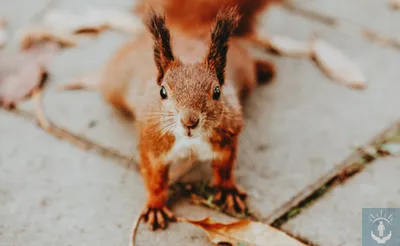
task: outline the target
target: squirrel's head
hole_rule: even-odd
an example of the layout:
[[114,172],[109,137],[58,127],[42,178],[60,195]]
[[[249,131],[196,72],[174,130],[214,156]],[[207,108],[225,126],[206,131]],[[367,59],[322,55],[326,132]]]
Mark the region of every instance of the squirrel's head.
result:
[[174,126],[173,133],[195,137],[208,132],[208,130],[219,124],[224,108],[224,96],[225,68],[226,64],[229,38],[232,33],[237,26],[239,17],[235,8],[229,8],[221,11],[218,14],[211,32],[211,40],[209,49],[202,61],[190,64],[186,64],[179,60],[173,53],[170,34],[165,22],[165,17],[152,10],[147,21],[147,27],[153,37],[154,43],[154,60],[158,70],[157,81],[161,103],[162,111],[173,115]]

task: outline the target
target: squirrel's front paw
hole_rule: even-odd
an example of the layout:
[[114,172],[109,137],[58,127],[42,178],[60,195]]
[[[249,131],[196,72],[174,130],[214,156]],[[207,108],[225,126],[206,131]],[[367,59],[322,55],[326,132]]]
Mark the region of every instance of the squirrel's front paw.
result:
[[150,229],[153,230],[157,230],[158,228],[165,229],[169,223],[167,222],[176,221],[176,218],[171,210],[170,210],[165,206],[164,206],[160,208],[156,208],[146,207],[143,213],[142,214],[144,221],[148,223]]
[[247,207],[245,200],[247,196],[247,194],[243,191],[236,187],[231,188],[217,187],[217,192],[214,198],[214,203],[218,205],[222,205],[222,208],[225,210],[232,211],[236,211],[237,213],[241,213],[246,211]]

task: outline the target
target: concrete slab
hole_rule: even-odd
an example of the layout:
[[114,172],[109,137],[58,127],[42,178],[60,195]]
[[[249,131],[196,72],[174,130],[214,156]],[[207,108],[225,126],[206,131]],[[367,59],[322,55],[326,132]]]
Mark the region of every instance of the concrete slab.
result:
[[[128,245],[132,221],[141,210],[145,197],[142,181],[137,173],[123,168],[109,160],[102,159],[94,154],[84,152],[45,133],[34,125],[4,111],[0,111],[0,245]],[[209,245],[205,235],[201,230],[186,224],[176,224],[164,232],[150,233],[143,224],[138,233],[139,245],[158,245],[163,242],[167,245]],[[180,203],[173,208],[178,215],[193,218],[201,218],[205,216],[210,216],[222,221],[229,219],[224,216],[197,206]]]
[[309,60],[283,57],[273,57],[278,73],[276,81],[268,86],[260,87],[251,97],[246,107],[247,111],[246,131],[242,139],[238,175],[239,181],[251,194],[251,203],[268,222],[277,217],[276,211],[288,201],[346,158],[354,150],[354,146],[365,144],[375,135],[399,118],[394,107],[400,103],[400,98],[393,90],[400,90],[400,85],[396,82],[400,77],[396,64],[400,61],[399,51],[371,44],[360,38],[346,36],[324,26],[300,18],[277,8],[271,11],[263,20],[262,32],[272,34],[287,35],[302,40],[307,40],[312,32],[316,32],[335,46],[342,50],[359,64],[369,79],[369,87],[364,91],[355,91],[334,83],[328,78]]
[[[261,86],[251,97],[246,106],[246,124],[245,131],[241,138],[237,174],[238,183],[250,193],[249,203],[252,209],[268,222],[280,215],[275,212],[316,180],[342,161],[353,151],[353,147],[365,143],[398,118],[397,110],[394,105],[399,105],[400,76],[397,65],[400,61],[399,51],[372,44],[360,38],[346,36],[324,26],[276,8],[263,19],[262,32],[285,35],[300,39],[307,39],[311,33],[317,31],[332,44],[343,50],[357,62],[366,73],[370,81],[368,89],[364,91],[355,91],[334,83],[329,79],[309,60],[284,57],[276,57],[270,58],[277,64],[278,74],[275,82],[269,85]],[[93,92],[57,92],[50,88],[46,94],[45,103],[49,117],[59,125],[73,132],[87,137],[98,144],[111,148],[129,156],[135,155],[136,148],[135,135],[128,121],[122,119]],[[84,47],[68,50],[56,59],[52,67],[53,83],[61,83],[79,73],[88,72],[102,63],[123,37],[102,36]],[[91,122],[96,122],[95,127],[90,128]]]
[[306,9],[309,9],[317,12],[320,14],[333,17],[342,21],[346,24],[355,25],[395,39],[400,40],[400,28],[398,24],[400,21],[400,11],[391,9],[389,5],[390,1],[386,0],[377,1],[375,0],[355,0],[351,1],[343,0],[330,1],[318,0],[302,0],[296,1],[296,5]]
[[94,154],[86,153],[75,148],[48,135],[31,123],[19,119],[4,112],[0,112],[0,144],[1,148],[0,169],[0,200],[1,206],[0,219],[1,229],[0,244],[35,245],[56,244],[62,242],[66,245],[115,245],[125,242],[129,237],[129,229],[134,214],[141,209],[145,195],[141,179],[137,173],[124,169],[109,160],[103,160]]
[[[71,91],[61,92],[56,89],[58,85],[69,82],[83,75],[89,74],[99,70],[113,52],[116,47],[129,37],[120,33],[110,31],[105,33],[74,48],[65,50],[54,59],[49,69],[51,76],[48,90],[46,90],[44,98],[45,110],[49,117],[55,124],[68,129],[76,134],[85,136],[106,147],[112,148],[116,151],[127,156],[133,156],[136,151],[136,143],[135,132],[130,122],[124,119],[121,114],[104,102],[102,97],[97,92],[85,91]],[[31,103],[28,101],[20,107],[32,112],[33,108]]]
[[322,199],[316,202],[298,216],[286,223],[283,227],[283,229],[293,234],[310,240],[311,242],[326,246],[349,245],[361,245],[361,232],[362,208],[377,208],[400,207],[400,188],[395,183],[400,174],[400,158],[391,158],[379,159],[365,170],[342,185],[335,187],[332,191],[327,193]]

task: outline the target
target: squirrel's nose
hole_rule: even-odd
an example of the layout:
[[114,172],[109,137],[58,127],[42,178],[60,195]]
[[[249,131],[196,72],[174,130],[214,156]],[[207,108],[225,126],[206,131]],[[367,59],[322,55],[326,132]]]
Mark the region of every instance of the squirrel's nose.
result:
[[187,117],[182,117],[181,120],[181,122],[186,128],[193,129],[197,127],[199,123],[199,116],[195,115],[191,115]]

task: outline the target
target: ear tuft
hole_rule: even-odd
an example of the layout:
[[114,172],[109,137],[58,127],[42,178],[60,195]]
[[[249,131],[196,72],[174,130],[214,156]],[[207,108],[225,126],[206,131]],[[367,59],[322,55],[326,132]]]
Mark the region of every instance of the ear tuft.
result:
[[211,45],[207,56],[206,63],[216,74],[220,84],[223,85],[225,78],[225,73],[226,59],[228,48],[228,44],[229,38],[237,26],[240,18],[236,7],[231,7],[220,10],[217,15],[215,23],[213,29],[211,33]]
[[146,24],[147,28],[153,37],[154,43],[154,59],[159,72],[157,79],[157,83],[160,84],[164,76],[166,71],[170,65],[175,59],[172,52],[171,43],[170,32],[166,25],[165,20],[165,16],[158,13],[153,9],[149,9],[148,19],[147,17]]

